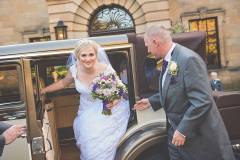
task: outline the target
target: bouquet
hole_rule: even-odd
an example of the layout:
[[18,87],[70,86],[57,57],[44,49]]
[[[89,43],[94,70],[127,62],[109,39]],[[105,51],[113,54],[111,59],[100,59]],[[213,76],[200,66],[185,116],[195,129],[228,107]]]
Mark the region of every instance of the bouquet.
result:
[[107,108],[107,104],[114,101],[122,98],[126,99],[128,98],[128,94],[126,86],[125,86],[119,78],[116,73],[102,73],[94,79],[94,80],[91,87],[91,95],[93,99],[97,99],[97,98],[103,101],[103,107],[102,114],[106,115],[110,115],[112,114],[111,109]]

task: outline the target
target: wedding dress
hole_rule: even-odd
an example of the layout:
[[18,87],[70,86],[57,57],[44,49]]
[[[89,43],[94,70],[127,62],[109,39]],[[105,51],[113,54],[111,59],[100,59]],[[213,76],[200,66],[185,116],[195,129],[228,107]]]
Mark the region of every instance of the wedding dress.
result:
[[[73,127],[76,141],[76,144],[80,150],[80,160],[114,160],[115,155],[118,144],[120,139],[126,131],[127,126],[130,113],[129,108],[129,101],[122,99],[117,105],[112,108],[112,115],[108,116],[109,115],[103,115],[102,112],[103,105],[101,100],[97,99],[93,100],[91,96],[91,90],[90,86],[87,86],[79,81],[76,77],[77,71],[76,64],[70,67],[70,70],[75,81],[76,90],[80,93],[80,103],[78,112],[77,116],[74,121]],[[115,72],[111,65],[108,65],[104,72],[110,73]]]

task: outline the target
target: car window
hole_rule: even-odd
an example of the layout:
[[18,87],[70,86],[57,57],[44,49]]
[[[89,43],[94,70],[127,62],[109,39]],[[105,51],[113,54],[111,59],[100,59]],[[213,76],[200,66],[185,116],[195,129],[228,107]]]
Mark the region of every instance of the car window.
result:
[[17,65],[11,65],[9,66],[1,66],[0,69],[0,103],[19,102],[21,98],[20,97],[20,92],[19,81],[20,77],[19,77],[17,69]]
[[[42,58],[36,61],[32,61],[31,67],[33,80],[36,80],[36,76],[39,76],[40,80],[43,80],[45,86],[47,86],[51,84],[64,78],[66,75],[68,71],[68,69],[66,66],[67,56],[59,56],[57,57],[48,57]],[[65,88],[74,88],[74,83],[70,85]],[[37,82],[32,82],[35,83]]]

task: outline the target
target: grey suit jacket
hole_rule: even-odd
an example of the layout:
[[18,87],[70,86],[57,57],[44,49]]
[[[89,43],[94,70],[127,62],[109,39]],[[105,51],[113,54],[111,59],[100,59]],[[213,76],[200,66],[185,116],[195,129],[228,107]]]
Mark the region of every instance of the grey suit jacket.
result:
[[11,127],[11,125],[1,122],[0,123],[0,156],[2,156],[2,154],[4,147],[5,143],[5,139],[2,134],[4,131],[10,127]]
[[186,142],[184,146],[178,148],[187,154],[190,160],[234,160],[234,157],[229,139],[225,127],[212,96],[212,92],[209,84],[206,66],[202,59],[194,52],[178,44],[173,51],[171,61],[175,61],[177,63],[179,70],[176,76],[172,76],[168,72],[162,89],[161,86],[161,77],[159,83],[159,93],[152,96],[149,99],[153,109],[157,110],[162,107],[164,108],[168,121],[173,128],[176,129],[186,136]]

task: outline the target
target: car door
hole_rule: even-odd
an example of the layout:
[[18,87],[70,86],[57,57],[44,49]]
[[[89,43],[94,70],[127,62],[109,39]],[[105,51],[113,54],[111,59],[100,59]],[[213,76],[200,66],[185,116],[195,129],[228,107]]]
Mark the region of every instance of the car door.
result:
[[[14,125],[18,124],[19,125],[26,125],[26,105],[24,95],[24,86],[22,72],[22,64],[20,59],[13,59],[11,60],[1,60],[0,63],[0,121],[9,124]],[[8,160],[9,159],[21,159],[28,160],[30,159],[29,152],[29,146],[25,135],[24,135],[20,138],[19,138],[9,145],[4,146],[4,151],[2,157],[0,157],[0,159]]]
[[43,123],[42,119],[43,115],[43,106],[44,106],[42,97],[39,94],[39,85],[40,87],[39,80],[37,74],[37,70],[33,64],[35,60],[24,58],[22,59],[23,71],[23,79],[25,86],[24,85],[25,94],[25,98],[27,115],[26,117],[27,121],[28,137],[28,141],[30,145],[32,160],[42,160],[46,159],[45,150],[43,131],[42,132]]

